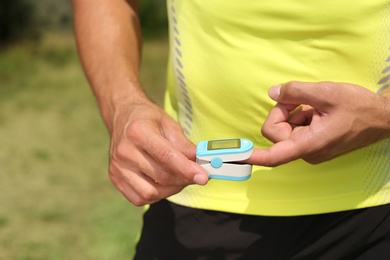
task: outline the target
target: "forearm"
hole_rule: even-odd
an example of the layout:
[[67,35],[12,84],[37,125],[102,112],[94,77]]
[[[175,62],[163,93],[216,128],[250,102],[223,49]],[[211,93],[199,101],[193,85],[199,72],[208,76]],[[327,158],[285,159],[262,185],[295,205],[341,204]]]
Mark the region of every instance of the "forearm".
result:
[[137,13],[138,5],[137,1],[113,0],[108,1],[102,0],[73,0],[75,31],[79,53],[84,70],[98,102],[103,118],[109,130],[112,130],[113,119],[116,111],[123,104],[136,103],[145,98],[139,83],[139,70],[141,51],[141,38],[140,27]]

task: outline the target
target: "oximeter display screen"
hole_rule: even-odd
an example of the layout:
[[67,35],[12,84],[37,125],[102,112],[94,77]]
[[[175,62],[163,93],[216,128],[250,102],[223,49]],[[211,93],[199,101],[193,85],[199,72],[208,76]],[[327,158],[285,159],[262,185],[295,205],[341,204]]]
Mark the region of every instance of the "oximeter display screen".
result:
[[218,140],[208,141],[208,150],[229,149],[233,149],[242,147],[241,146],[241,144],[240,139],[227,139],[225,140]]

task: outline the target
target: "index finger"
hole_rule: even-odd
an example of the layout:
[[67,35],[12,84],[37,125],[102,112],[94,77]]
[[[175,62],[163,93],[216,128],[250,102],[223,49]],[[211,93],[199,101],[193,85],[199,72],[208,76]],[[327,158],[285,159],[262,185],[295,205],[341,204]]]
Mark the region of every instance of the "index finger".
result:
[[162,136],[154,133],[145,133],[144,136],[143,143],[141,145],[145,151],[166,169],[170,170],[174,174],[182,177],[190,182],[202,185],[206,184],[208,180],[208,176],[204,169],[201,166],[190,160],[180,151],[174,147],[174,145]]
[[268,139],[272,141],[272,142],[276,142],[281,141],[286,139],[291,135],[292,127],[288,120],[290,116],[290,112],[295,109],[298,105],[286,105],[279,103],[277,103],[274,108],[272,108],[265,121],[261,129],[262,134]]
[[294,145],[291,139],[288,139],[277,143],[267,149],[254,149],[252,155],[246,162],[254,165],[274,167],[280,165],[293,161],[299,158],[301,154],[300,150]]

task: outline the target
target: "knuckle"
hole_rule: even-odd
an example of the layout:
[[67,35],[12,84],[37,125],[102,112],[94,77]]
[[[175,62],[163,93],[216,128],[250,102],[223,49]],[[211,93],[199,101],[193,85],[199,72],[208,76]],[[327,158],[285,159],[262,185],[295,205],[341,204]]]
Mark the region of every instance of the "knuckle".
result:
[[144,132],[144,128],[142,123],[140,122],[132,122],[126,126],[126,136],[132,140],[137,140],[142,137],[145,133]]
[[138,207],[145,206],[147,203],[148,205],[148,202],[142,199],[140,198],[142,197],[136,197],[130,200],[130,201],[133,205]]
[[138,192],[134,190],[136,192],[130,192],[128,191],[130,190],[125,187],[126,186],[123,182],[123,181],[117,174],[113,173],[110,172],[109,177],[114,186],[134,205],[138,207],[143,206],[147,204],[149,204],[155,201],[155,197],[158,195],[157,191],[152,189],[153,188],[142,190],[139,194]]
[[144,189],[141,194],[140,198],[139,198],[141,203],[145,203],[146,204],[156,200],[157,199],[159,194],[155,188],[150,188],[148,189]]
[[125,128],[125,132],[126,138],[131,140],[133,142],[137,142],[140,140],[144,140],[146,136],[146,130],[151,127],[150,126],[149,124],[143,121],[139,121],[139,120],[127,124]]
[[290,81],[284,84],[284,86],[286,86],[288,88],[297,88],[298,85],[299,87],[300,82],[296,81]]
[[270,136],[271,132],[270,131],[267,123],[264,123],[264,124],[261,129],[261,133],[265,138],[266,136],[266,138]]
[[165,147],[162,148],[158,150],[160,151],[157,151],[157,158],[161,163],[165,165],[169,164],[172,160],[174,156],[174,152],[169,149],[168,149]]
[[128,145],[127,145],[123,142],[122,142],[118,144],[113,153],[113,158],[117,159],[122,160],[126,159],[130,157],[130,151]]
[[267,126],[263,126],[261,130],[261,133],[265,138],[274,143],[281,140],[285,139],[285,137],[281,135],[280,131],[278,131],[278,129],[274,127],[269,126],[271,125],[265,125]]
[[283,87],[283,91],[282,89],[281,94],[282,95],[290,93],[295,93],[301,91],[301,82],[297,81],[292,81],[285,83]]
[[172,176],[170,174],[166,173],[160,173],[157,178],[158,183],[165,186],[173,184],[172,183]]
[[115,172],[116,172],[116,167],[111,164],[110,163],[109,170],[109,178],[110,180],[114,186],[119,187],[120,182],[120,178],[117,176]]
[[122,168],[119,162],[115,160],[110,160],[108,167],[108,173],[110,180],[116,183],[120,183],[122,179],[123,174],[122,172]]

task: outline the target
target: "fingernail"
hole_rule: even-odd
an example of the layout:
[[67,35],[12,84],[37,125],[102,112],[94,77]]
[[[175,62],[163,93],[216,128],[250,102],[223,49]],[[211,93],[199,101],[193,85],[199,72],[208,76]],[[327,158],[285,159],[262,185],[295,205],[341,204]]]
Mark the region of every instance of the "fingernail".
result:
[[204,174],[196,174],[194,177],[193,182],[194,180],[194,183],[201,185],[203,185],[207,183],[208,179],[208,177]]
[[273,86],[269,89],[268,93],[269,97],[274,100],[277,100],[280,94],[282,85],[280,84],[278,85]]

